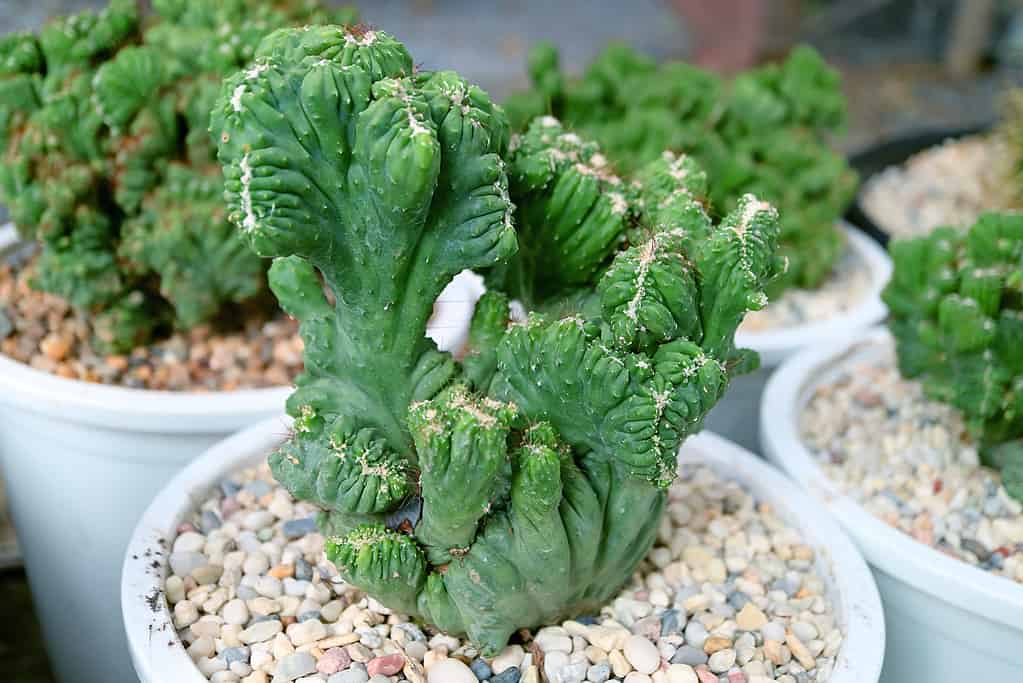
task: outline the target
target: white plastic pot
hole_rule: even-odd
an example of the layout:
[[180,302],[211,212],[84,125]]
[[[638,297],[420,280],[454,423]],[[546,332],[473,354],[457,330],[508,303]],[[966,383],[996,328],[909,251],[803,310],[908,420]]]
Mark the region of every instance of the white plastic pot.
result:
[[952,558],[885,524],[844,494],[828,479],[800,438],[798,424],[800,413],[816,387],[854,363],[878,357],[892,341],[887,331],[878,327],[824,348],[806,350],[787,361],[769,381],[763,399],[761,430],[766,456],[785,470],[804,489],[823,501],[857,544],[871,566],[882,595],[889,638],[882,680],[888,683],[923,681],[930,683],[959,683],[963,681],[1023,681],[1023,585]]
[[[0,355],[0,451],[12,516],[55,673],[63,683],[122,682],[133,677],[123,630],[116,609],[124,550],[138,518],[160,488],[187,463],[225,436],[282,411],[290,387],[195,394],[122,388],[60,378]],[[469,273],[446,289],[433,318],[443,347],[462,344],[479,286]],[[0,229],[0,251],[18,243],[12,227]]]
[[857,305],[834,317],[785,329],[755,332],[736,332],[736,345],[740,348],[750,348],[760,353],[761,366],[757,371],[734,379],[724,397],[708,415],[705,422],[707,428],[756,453],[762,453],[758,427],[761,398],[766,384],[774,369],[789,357],[804,348],[814,347],[836,340],[841,340],[879,323],[887,316],[887,310],[880,298],[881,292],[891,276],[892,264],[887,252],[873,239],[844,221],[840,221],[840,226],[846,238],[848,246],[870,271],[870,285]]
[[[198,672],[176,635],[162,586],[168,573],[166,549],[172,542],[177,526],[188,519],[195,508],[221,480],[240,469],[257,464],[280,443],[290,424],[282,417],[256,425],[214,446],[171,480],[150,505],[134,532],[125,559],[120,598],[132,656],[139,679],[144,683],[204,683],[206,679]],[[769,502],[786,522],[799,529],[803,538],[817,551],[817,569],[827,583],[830,598],[835,602],[845,639],[830,683],[875,683],[879,677],[884,649],[884,625],[879,597],[868,568],[851,543],[820,506],[759,458],[722,438],[705,432],[687,441],[680,453],[681,459],[706,461],[728,479],[737,480],[760,500]]]

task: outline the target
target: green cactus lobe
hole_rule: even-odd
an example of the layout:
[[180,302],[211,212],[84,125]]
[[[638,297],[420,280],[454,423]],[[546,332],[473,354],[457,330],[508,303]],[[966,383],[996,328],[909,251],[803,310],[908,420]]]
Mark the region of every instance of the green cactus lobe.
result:
[[[622,585],[652,545],[682,440],[697,429],[726,386],[736,351],[731,340],[742,313],[761,304],[763,288],[780,268],[774,253],[779,230],[774,211],[751,197],[719,225],[712,224],[695,195],[706,191],[706,177],[692,161],[671,155],[657,159],[634,184],[606,169],[597,146],[564,132],[557,120],[540,120],[512,145],[506,115],[481,91],[451,72],[416,72],[404,47],[384,32],[314,27],[276,32],[263,41],[252,64],[225,81],[212,117],[232,220],[255,252],[275,258],[269,281],[284,310],[300,320],[306,367],[289,402],[296,434],[270,457],[271,471],[295,496],[318,504],[330,556],[346,580],[394,608],[475,640],[485,654],[496,654],[516,630],[599,609]],[[492,288],[478,303],[461,364],[424,336],[435,299],[447,283],[465,267],[486,271]],[[512,297],[534,309],[525,321],[512,321]]]

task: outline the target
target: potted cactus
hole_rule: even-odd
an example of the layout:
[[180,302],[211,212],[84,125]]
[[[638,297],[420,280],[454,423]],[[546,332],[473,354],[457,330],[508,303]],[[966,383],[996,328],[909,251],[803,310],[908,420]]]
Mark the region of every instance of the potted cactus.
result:
[[[856,192],[857,176],[829,144],[844,126],[845,106],[838,75],[809,46],[796,48],[784,63],[759,67],[727,81],[712,73],[681,62],[661,64],[623,44],[609,47],[575,80],[560,71],[558,52],[551,44],[539,44],[528,57],[532,89],[512,96],[506,103],[512,123],[520,128],[532,117],[548,112],[560,118],[568,128],[600,142],[612,167],[631,172],[659,156],[666,149],[692,156],[715,180],[706,197],[709,211],[720,216],[733,209],[745,194],[752,193],[774,204],[780,212],[780,253],[788,262],[787,270],[768,287],[767,293],[774,304],[749,316],[739,330],[739,343],[759,351],[765,367],[774,367],[792,351],[878,323],[885,315],[878,295],[889,274],[886,255],[861,234],[842,225],[840,217]],[[744,377],[708,420],[708,426],[756,450],[756,408],[767,370]]]
[[[326,599],[304,554],[330,558],[315,571],[366,592],[397,631],[423,638],[409,616],[467,640],[478,655],[518,657],[495,680],[537,680],[538,672],[509,641],[518,631],[596,612],[615,595],[648,553],[662,524],[679,448],[726,389],[731,375],[751,366],[751,352],[736,349],[733,335],[744,314],[764,304],[764,288],[780,269],[777,212],[750,194],[717,224],[700,203],[707,178],[692,159],[665,154],[626,180],[610,172],[598,147],[543,116],[513,139],[503,109],[453,71],[418,72],[403,45],[384,32],[330,27],[278,31],[264,40],[252,65],[226,80],[212,115],[232,218],[256,253],[274,258],[269,282],[282,307],[301,322],[306,367],[288,403],[292,429],[282,437],[280,420],[257,426],[217,446],[167,487],[141,522],[126,559],[123,605],[137,670],[143,681],[216,679],[220,670],[261,680],[337,674],[342,681],[403,674],[410,680],[452,683],[479,679],[457,656],[423,664],[397,650],[374,658],[368,647],[384,647],[376,630],[357,648],[342,619],[328,632],[314,598]],[[202,509],[230,513],[216,539],[247,523],[282,566],[269,570],[242,552],[228,557],[190,521],[216,481],[268,456],[269,470],[281,490],[253,485],[278,513],[238,509],[238,501],[211,498]],[[432,300],[454,275],[467,267],[488,273],[491,288],[478,302],[460,363],[423,336]],[[290,577],[300,569],[309,586],[302,618],[253,598],[267,618],[244,620],[244,595],[276,594],[273,576]],[[681,681],[697,676],[691,664],[663,662],[651,640],[627,645],[637,682],[662,667]],[[552,649],[543,665],[548,680],[587,665]],[[848,670],[848,680],[872,680],[879,647],[871,640],[872,653]],[[172,623],[189,644],[156,645],[144,635]],[[318,510],[318,534],[287,519],[297,508]],[[703,675],[733,669],[735,652],[709,662],[701,649]],[[174,551],[147,575],[145,553],[157,543]],[[730,455],[735,471],[750,472],[750,455]],[[296,541],[292,549],[272,549],[278,530]],[[207,568],[218,561],[225,571],[214,586]],[[710,436],[704,442],[737,454],[740,450]],[[511,296],[529,310],[513,316]],[[479,677],[495,671],[480,659]],[[228,622],[218,636],[198,636]]]
[[[318,21],[348,21],[352,13],[305,0],[265,3],[254,0],[156,0],[145,15],[134,0],[112,0],[106,9],[53,20],[36,35],[19,33],[0,39],[0,192],[18,231],[7,226],[0,238],[5,260],[0,273],[0,449],[12,515],[47,638],[61,680],[126,680],[129,676],[123,633],[109,606],[116,599],[121,557],[135,521],[158,487],[182,465],[222,436],[281,409],[301,360],[297,326],[278,315],[266,285],[265,267],[228,222],[215,142],[208,133],[209,113],[223,77],[250,61],[259,38],[275,28]],[[78,638],[81,618],[88,621],[92,639]],[[64,553],[78,547],[76,564],[67,562]],[[59,489],[61,505],[46,504]],[[471,309],[463,304],[464,328]]]
[[1023,255],[1023,215],[985,213],[968,231],[943,227],[929,235],[890,243],[896,270],[883,295],[891,313],[887,331],[874,330],[838,345],[793,357],[771,381],[764,396],[763,436],[767,453],[810,490],[822,492],[873,566],[885,601],[887,625],[900,637],[886,659],[886,680],[904,680],[911,674],[937,681],[960,680],[967,673],[993,679],[1019,671],[1014,653],[1023,643],[1019,614],[1023,606],[1023,458],[1019,445],[1023,430],[1016,404],[1022,377],[1017,355],[1020,324],[1020,260]]

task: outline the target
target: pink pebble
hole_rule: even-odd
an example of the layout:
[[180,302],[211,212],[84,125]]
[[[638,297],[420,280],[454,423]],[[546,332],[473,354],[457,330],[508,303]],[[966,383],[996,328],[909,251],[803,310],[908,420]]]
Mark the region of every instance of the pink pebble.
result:
[[737,670],[733,670],[728,672],[728,679],[729,683],[747,683],[747,678],[744,672]]
[[697,669],[696,672],[699,679],[701,683],[718,683],[718,677],[706,669]]
[[339,647],[328,649],[321,658],[317,661],[316,670],[320,673],[330,675],[347,668],[351,663],[351,659],[348,653],[343,649]]
[[177,528],[177,533],[180,534],[197,531],[194,525],[188,522],[180,524]]
[[396,674],[402,670],[405,662],[403,654],[398,653],[375,658],[367,663],[367,672],[371,677],[380,674],[387,676]]
[[225,498],[221,503],[221,508],[222,518],[226,519],[233,513],[242,508],[235,498]]

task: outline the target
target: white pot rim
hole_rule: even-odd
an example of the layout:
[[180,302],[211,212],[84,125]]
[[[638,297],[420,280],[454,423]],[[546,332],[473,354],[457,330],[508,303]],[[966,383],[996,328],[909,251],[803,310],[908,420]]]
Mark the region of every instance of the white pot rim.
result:
[[[126,552],[121,585],[121,609],[134,664],[142,683],[205,683],[176,634],[163,591],[171,539],[176,528],[194,510],[220,479],[241,468],[258,462],[287,436],[290,424],[288,418],[281,416],[256,424],[215,445],[173,478],[153,501],[137,525]],[[880,598],[869,569],[851,542],[818,503],[803,493],[790,481],[750,452],[712,433],[704,432],[686,441],[681,454],[713,465],[726,478],[739,481],[759,499],[771,501],[779,515],[797,528],[818,554],[818,568],[832,593],[840,598],[837,608],[846,635],[830,683],[876,683],[881,672],[885,643],[885,630]]]
[[891,337],[886,328],[878,327],[862,332],[850,339],[821,348],[807,349],[788,360],[769,380],[762,399],[761,440],[766,456],[781,467],[807,491],[823,502],[857,544],[868,562],[879,570],[937,599],[969,612],[1014,628],[1020,628],[1020,616],[1023,612],[1023,585],[946,555],[889,526],[867,511],[830,481],[800,438],[798,426],[799,413],[821,373],[848,362],[853,355],[871,347],[891,342]]
[[762,367],[776,367],[791,355],[803,348],[816,346],[831,340],[847,338],[858,331],[879,324],[887,316],[887,309],[881,299],[881,293],[891,276],[893,268],[890,257],[883,247],[865,233],[841,218],[837,223],[846,239],[847,244],[866,265],[871,274],[871,284],[861,300],[849,310],[829,318],[783,329],[755,332],[744,332],[740,329],[735,335],[736,347],[754,349],[760,354]]
[[[294,387],[286,386],[228,391],[188,392],[133,388],[95,383],[60,377],[0,354],[0,401],[24,409],[59,418],[116,429],[165,433],[214,433],[236,429],[240,415],[250,415],[252,421],[281,410]],[[481,287],[473,278],[460,276],[458,281],[438,303],[438,307],[447,306],[445,314],[458,323],[446,326],[453,330],[470,318]],[[0,252],[18,243],[19,238],[12,223],[0,226]]]

